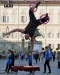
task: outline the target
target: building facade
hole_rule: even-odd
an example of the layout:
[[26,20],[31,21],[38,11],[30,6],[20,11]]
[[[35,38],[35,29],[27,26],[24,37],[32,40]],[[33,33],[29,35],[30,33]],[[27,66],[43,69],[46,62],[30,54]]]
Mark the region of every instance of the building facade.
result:
[[[11,44],[12,42],[17,43],[21,46],[21,43],[20,43],[22,39],[23,37],[24,39],[24,35],[19,32],[12,33],[9,37],[8,39],[6,35],[6,37],[3,37],[3,33],[5,33],[13,29],[18,28],[22,28],[22,29],[26,27],[29,22],[29,12],[30,4],[23,4],[25,3],[21,4],[16,4],[18,3],[14,4],[13,3],[13,7],[4,7],[4,4],[0,4],[0,47],[1,51],[3,49],[7,50],[5,49],[11,48],[12,50]],[[45,37],[44,38],[40,36],[35,39],[38,41],[42,41],[42,47],[45,47],[47,45],[51,45],[51,48],[54,50],[59,47],[60,49],[60,4],[41,4],[38,8],[36,12],[34,12],[35,15],[37,19],[40,18],[41,15],[44,14],[48,13],[50,18],[50,20],[48,24],[43,24],[38,27],[40,33],[43,33],[41,34]],[[7,44],[8,46],[9,47],[5,46],[5,43],[8,43],[9,42],[11,43],[9,45]],[[15,47],[16,51],[18,48],[20,51],[20,47],[17,48],[15,45],[16,49]],[[26,41],[25,39],[25,42],[27,42],[30,40]],[[25,46],[27,46],[26,43]]]

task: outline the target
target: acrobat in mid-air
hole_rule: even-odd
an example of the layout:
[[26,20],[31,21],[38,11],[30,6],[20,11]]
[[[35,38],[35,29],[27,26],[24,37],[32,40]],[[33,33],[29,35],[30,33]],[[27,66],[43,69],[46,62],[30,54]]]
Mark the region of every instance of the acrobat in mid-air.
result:
[[[45,23],[45,22],[47,22],[49,19],[48,19],[48,13],[45,14],[45,16],[40,19],[36,19],[36,18],[33,11],[34,11],[35,7],[37,9],[39,5],[41,3],[40,1],[39,2],[35,4],[35,6],[34,6],[29,9],[29,17],[30,17],[30,20],[27,26],[24,29],[18,29],[18,28],[14,29],[6,33],[5,33],[5,37],[6,35],[10,35],[11,33],[13,33],[13,32],[21,32],[21,33],[25,34],[25,38],[27,40],[30,39],[31,42],[31,51],[33,51],[33,47],[34,47],[34,33],[35,33],[35,31],[39,25],[42,25],[42,23],[41,22]],[[42,21],[40,22],[40,21]]]

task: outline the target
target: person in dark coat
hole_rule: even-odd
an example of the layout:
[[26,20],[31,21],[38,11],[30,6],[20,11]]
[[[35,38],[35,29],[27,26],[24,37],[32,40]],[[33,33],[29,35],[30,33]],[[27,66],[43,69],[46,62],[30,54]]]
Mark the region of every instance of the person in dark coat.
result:
[[39,53],[37,52],[36,51],[35,58],[37,64],[37,61],[39,57]]

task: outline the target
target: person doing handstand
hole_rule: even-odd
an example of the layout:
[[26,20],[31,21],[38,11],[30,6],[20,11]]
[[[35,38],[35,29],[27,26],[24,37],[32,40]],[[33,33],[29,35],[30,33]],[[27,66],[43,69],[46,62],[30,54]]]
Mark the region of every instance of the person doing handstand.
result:
[[[29,10],[29,14],[30,20],[27,26],[23,29],[19,29],[17,28],[10,31],[6,33],[5,34],[5,35],[9,35],[14,32],[18,32],[17,31],[22,33],[25,34],[25,39],[28,40],[30,36],[31,45],[31,49],[33,52],[34,42],[34,35],[35,31],[39,25],[43,25],[42,24],[40,21],[40,19],[36,19],[35,14],[34,16],[34,12],[33,12],[35,8],[39,8],[38,7],[41,2],[39,1],[35,6],[30,8]],[[41,21],[44,22],[42,23],[47,22],[48,18],[48,13],[46,13],[45,17],[41,18]],[[33,11],[30,10],[32,9]]]

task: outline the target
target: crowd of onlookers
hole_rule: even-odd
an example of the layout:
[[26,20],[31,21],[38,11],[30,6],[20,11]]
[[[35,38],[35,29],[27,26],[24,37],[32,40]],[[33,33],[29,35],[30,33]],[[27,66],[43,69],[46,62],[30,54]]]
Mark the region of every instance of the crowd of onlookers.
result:
[[[33,57],[34,60],[35,58],[37,64],[38,60],[39,62],[43,63],[43,60],[45,55],[45,51],[38,52],[38,50],[32,53]],[[30,54],[21,52],[20,55],[21,60],[26,59],[24,60],[28,60],[29,56],[29,55]],[[54,60],[57,58],[57,54],[56,51],[52,51],[54,52],[51,52],[51,55],[50,60],[56,61]]]
[[[8,55],[6,56],[7,60],[5,71],[5,72],[9,73],[10,69],[12,73],[13,69],[12,71],[12,66],[14,66],[14,63],[16,58],[20,58],[21,61],[25,60],[29,62],[29,66],[33,65],[32,64],[32,59],[35,59],[36,63],[40,62],[41,63],[45,62],[43,61],[45,57],[46,53],[45,55],[45,50],[43,50],[40,52],[37,50],[33,52],[27,53],[21,52],[17,53],[13,53],[15,52],[9,49],[8,50]],[[50,61],[55,61],[56,57],[57,59],[56,55],[57,55],[56,51],[50,51],[50,55],[51,53],[49,61],[52,60]],[[3,55],[4,55],[4,54],[3,53]]]
[[[51,73],[51,67],[49,63],[51,61],[56,61],[54,60],[58,57],[56,57],[57,53],[55,51],[51,51],[49,47],[50,46],[46,46],[44,52],[43,50],[40,52],[37,50],[32,53],[31,52],[28,54],[24,54],[26,53],[21,52],[20,56],[22,61],[23,60],[25,59],[29,61],[28,62],[29,66],[32,66],[32,59],[35,59],[36,63],[41,62],[39,63],[44,63],[44,72],[42,73],[46,73],[46,64],[48,68],[48,73]],[[46,61],[43,61],[44,60]],[[30,73],[31,73],[31,72],[30,71]]]
[[[40,59],[43,63],[44,52],[46,51],[42,50],[41,52],[38,52],[38,50],[34,52],[33,53],[33,57],[36,61],[36,64],[38,59],[40,62]],[[15,53],[14,51],[14,54],[15,58],[19,58],[20,55],[21,59],[21,60],[26,59],[27,61],[29,54],[30,53],[19,52]],[[51,60],[55,61],[55,58],[57,58],[57,52],[55,51],[51,51]],[[7,58],[7,54],[2,54],[4,53],[0,54],[0,59],[6,59]]]

